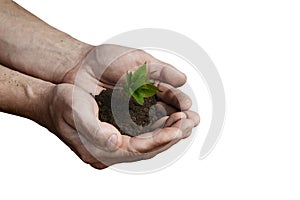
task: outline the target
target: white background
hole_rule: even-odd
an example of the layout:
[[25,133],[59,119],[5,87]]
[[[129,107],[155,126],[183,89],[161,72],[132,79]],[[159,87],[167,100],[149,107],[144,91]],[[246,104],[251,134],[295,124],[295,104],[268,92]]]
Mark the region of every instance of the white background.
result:
[[143,175],[130,175],[108,170],[97,171],[81,162],[69,149],[45,129],[28,120],[0,113],[0,129],[1,133],[0,148],[1,163],[0,168],[0,199],[130,199],[239,199],[299,199],[300,171],[300,156],[299,115],[300,111],[299,76],[300,31],[299,26],[300,15],[298,1],[285,0],[279,1],[237,1],[182,1],[178,3],[174,1],[88,1],[54,0],[50,1],[18,0],[17,2],[50,24],[83,41],[96,45],[117,34],[134,29],[149,27],[170,29],[186,35],[202,46],[214,61],[223,80],[227,101],[227,115],[222,137],[213,152],[203,161],[198,160],[200,148],[200,136],[187,153],[176,163],[164,170],[155,173]]

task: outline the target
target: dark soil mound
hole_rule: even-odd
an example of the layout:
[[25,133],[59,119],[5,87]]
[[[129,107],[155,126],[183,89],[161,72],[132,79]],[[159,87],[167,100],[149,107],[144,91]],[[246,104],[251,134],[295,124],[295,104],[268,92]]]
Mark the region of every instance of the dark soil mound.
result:
[[97,102],[99,107],[99,120],[112,124],[114,126],[123,134],[134,136],[147,132],[151,130],[150,126],[156,121],[166,115],[162,110],[158,108],[157,104],[157,97],[155,96],[149,97],[144,99],[145,103],[141,105],[136,102],[134,98],[128,99],[122,90],[118,90],[106,89],[99,94],[95,96]]

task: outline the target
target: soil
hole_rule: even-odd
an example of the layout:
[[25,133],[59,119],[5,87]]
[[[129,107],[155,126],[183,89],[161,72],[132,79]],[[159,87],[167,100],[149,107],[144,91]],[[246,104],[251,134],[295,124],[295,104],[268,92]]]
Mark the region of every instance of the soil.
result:
[[130,99],[124,94],[122,90],[118,89],[105,89],[100,94],[95,96],[99,109],[99,118],[101,121],[109,123],[113,125],[123,134],[131,136],[135,136],[143,133],[151,131],[151,125],[155,122],[162,117],[167,114],[158,107],[157,102],[158,98],[156,96],[149,97],[144,99],[144,104],[142,105],[138,104],[132,96]]

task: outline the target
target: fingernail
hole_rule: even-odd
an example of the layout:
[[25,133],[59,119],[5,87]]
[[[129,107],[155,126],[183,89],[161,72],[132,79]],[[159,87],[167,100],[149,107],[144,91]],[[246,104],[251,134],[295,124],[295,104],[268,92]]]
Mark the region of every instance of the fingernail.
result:
[[112,151],[116,149],[117,141],[117,137],[115,134],[111,136],[110,137],[107,141],[107,145],[108,149]]

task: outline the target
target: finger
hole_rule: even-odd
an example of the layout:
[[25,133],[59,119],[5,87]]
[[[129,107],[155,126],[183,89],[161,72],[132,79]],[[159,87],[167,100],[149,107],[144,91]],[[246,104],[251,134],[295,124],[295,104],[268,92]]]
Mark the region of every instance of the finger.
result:
[[[126,150],[125,149],[123,144],[118,150],[112,152],[106,151],[102,149],[97,147],[92,143],[84,137],[81,137],[81,139],[88,152],[97,160],[89,163],[91,166],[97,169],[103,169],[103,167],[118,163],[125,162],[130,159],[128,158],[134,157],[137,161],[137,156],[131,152],[130,152]],[[127,141],[129,140],[129,136],[123,136],[121,136],[125,138],[121,140],[125,142],[123,143],[128,143]]]
[[148,153],[145,157],[144,155],[144,159],[148,159],[153,157],[159,153],[160,153],[168,149],[175,144],[180,140],[186,138],[190,136],[192,132],[193,124],[192,120],[188,119],[186,119],[182,118],[173,124],[172,127],[176,127],[180,129],[182,132],[182,137],[171,141],[168,143],[156,147],[153,152]]
[[[94,74],[97,80],[101,79],[101,81],[108,83],[117,83],[121,76],[128,71],[136,70],[140,66],[146,62],[147,62],[148,66],[148,72],[157,71],[152,76],[152,78],[168,83],[176,87],[183,85],[186,81],[186,75],[178,70],[170,64],[160,61],[144,51],[139,49],[135,49],[117,45],[105,44],[98,47],[88,55],[89,59],[86,59],[87,66],[91,66]],[[119,67],[118,70],[114,70],[115,65]],[[100,68],[99,63],[104,67]],[[95,62],[95,57],[96,59],[99,62]]]
[[140,53],[144,55],[145,58],[147,58],[147,63],[148,71],[150,72],[154,72],[151,77],[154,79],[159,80],[163,82],[167,83],[175,87],[179,87],[185,84],[187,79],[186,75],[171,65],[167,63],[161,61],[155,58],[149,54],[144,51],[139,51]]
[[171,126],[179,120],[182,119],[186,118],[186,117],[185,113],[181,112],[176,112],[178,113],[175,113],[169,116],[169,118],[167,119],[165,124],[164,127],[169,127]]
[[143,134],[136,137],[131,138],[130,143],[131,148],[130,151],[142,153],[145,153],[151,151],[160,147],[172,141],[182,137],[186,137],[190,134],[189,132],[194,126],[194,122],[190,119],[185,119],[186,117],[185,113],[179,112],[172,115],[168,118],[166,122],[165,127],[173,125],[171,126],[173,127],[164,128],[157,131]]
[[175,88],[170,85],[163,83],[158,83],[157,87],[163,92],[159,92],[156,94],[158,98],[159,98],[163,101],[166,102],[171,105],[180,110],[184,110],[183,111],[187,110],[191,107],[192,103],[192,102],[188,95],[187,95],[180,90]]
[[[188,120],[183,118],[179,120],[172,125],[174,127],[180,128],[182,131],[182,137],[173,140],[168,143],[158,146],[151,152],[146,153],[143,155],[143,159],[150,159],[154,157],[158,154],[164,151],[165,151],[177,143],[182,139],[186,138],[187,137],[191,134],[192,130],[192,125],[191,120]],[[179,116],[176,112],[176,115],[174,116]]]
[[124,135],[122,136],[122,140],[123,142],[121,146],[118,150],[113,152],[103,151],[102,149],[98,148],[88,141],[86,138],[82,137],[82,142],[83,140],[84,146],[89,150],[87,151],[97,159],[95,162],[88,163],[93,167],[98,169],[102,169],[103,166],[110,166],[117,163],[127,162],[131,162],[141,160],[143,159],[143,154],[140,153],[136,151],[129,150],[130,148],[129,146],[130,142],[129,142],[131,137]]
[[120,145],[122,136],[121,135],[119,131],[113,126],[112,125],[105,122],[101,122],[99,121],[91,122],[93,121],[86,118],[85,119],[85,123],[82,127],[80,132],[84,134],[87,139],[98,148],[108,151],[113,151],[117,150],[119,145]]
[[180,141],[180,139],[176,139],[178,140],[174,140],[168,143],[157,148],[153,151],[148,153],[145,153],[143,156],[143,160],[150,159],[163,152],[167,150]]
[[[111,153],[103,151],[97,148],[92,145],[88,145],[90,150],[95,157],[99,159],[100,164],[92,164],[93,167],[102,169],[103,165],[109,166],[116,163],[127,162],[133,162],[135,161],[149,159],[164,151],[168,149],[175,144],[180,140],[190,135],[193,124],[192,120],[187,119],[183,119],[178,121],[171,127],[162,129],[156,132],[148,133],[135,137],[122,136],[124,137],[122,145],[117,151]],[[182,131],[182,130],[184,131],[184,136]]]
[[76,129],[83,135],[92,143],[97,147],[103,149],[110,151],[115,151],[121,143],[121,136],[118,130],[113,126],[109,124],[104,122],[100,122],[97,117],[98,117],[98,107],[96,103],[92,97],[79,89],[75,89],[73,96],[73,113]]
[[170,115],[176,112],[178,112],[178,110],[172,106],[169,105],[161,101],[158,101],[157,104],[157,106],[159,110],[163,110],[166,114],[166,115]]
[[[177,128],[172,130],[174,130],[179,131],[177,137],[172,139],[167,142],[156,143],[156,145],[148,145],[152,147],[149,149],[144,149],[144,147],[148,144],[143,143],[143,144],[138,141],[140,146],[143,146],[140,148],[135,147],[135,150],[139,150],[137,151],[139,152],[135,154],[131,154],[132,156],[127,158],[127,162],[130,162],[139,160],[143,160],[152,158],[158,154],[168,149],[174,145],[179,141],[189,136],[190,136],[191,132],[192,132],[193,124],[192,120],[188,119],[182,119],[178,121],[171,127],[175,128],[173,127]],[[145,140],[146,139],[150,136],[140,135],[143,136]],[[169,134],[167,133],[165,132],[165,134]]]
[[176,123],[172,125],[172,127],[176,127],[180,129],[182,132],[182,139],[186,138],[186,137],[190,136],[190,135],[192,131],[193,126],[194,128],[194,124],[193,120],[189,119],[182,119],[176,122]]
[[184,111],[184,112],[187,117],[187,118],[192,120],[194,124],[194,127],[198,126],[198,125],[200,122],[200,118],[199,114],[193,111],[189,110],[188,111]]
[[172,141],[182,137],[182,132],[179,128],[173,127],[168,127],[155,131],[157,132],[151,132],[147,133],[134,137],[130,138],[128,146],[129,147],[129,151],[134,152],[141,153],[145,153],[150,152],[159,147]]
[[[167,131],[177,132],[175,131],[180,132],[175,138],[167,139],[163,139],[158,137],[157,133],[150,133],[146,134],[142,137],[136,137],[134,138],[126,136],[122,139],[123,142],[121,146],[118,150],[114,152],[110,152],[104,151],[96,147],[87,140],[83,138],[87,147],[93,156],[99,160],[97,161],[107,166],[109,166],[117,163],[128,162],[132,162],[146,159],[150,158],[166,149],[165,146],[170,147],[170,144],[175,144],[179,140],[180,140],[182,136],[180,129],[172,127],[161,133],[165,135],[169,135],[173,134]],[[91,165],[96,168],[102,168],[102,165],[98,166],[96,164]],[[156,138],[157,136],[157,140],[161,140],[159,142],[150,137],[155,135]]]
[[154,72],[151,77],[154,79],[159,80],[163,82],[168,83],[173,86],[176,87],[183,86],[181,85],[185,84],[187,79],[185,74],[181,72],[173,66],[167,63],[161,61],[157,59],[143,50],[137,49],[137,50],[133,52],[137,55],[135,58],[135,62],[138,66],[135,67],[137,67],[143,64],[146,62],[147,64],[147,68],[149,72]]
[[163,128],[164,127],[166,122],[169,117],[167,116],[161,118],[160,119],[153,123],[150,127],[150,131],[152,131],[159,128]]
[[160,62],[160,61],[157,60],[148,64],[148,68],[149,72],[156,72],[151,75],[151,78],[167,83],[175,87],[179,87],[185,84],[187,79],[185,74],[184,74],[168,64]]

